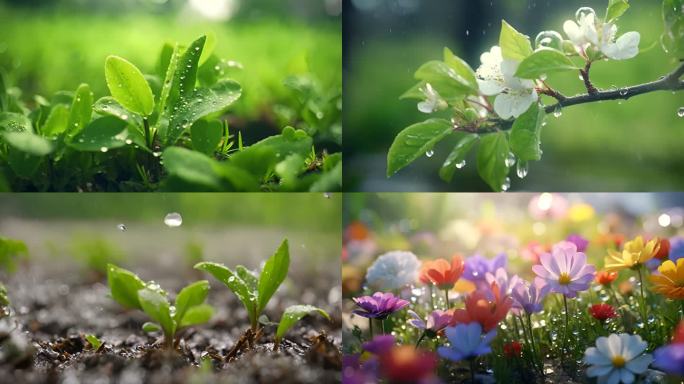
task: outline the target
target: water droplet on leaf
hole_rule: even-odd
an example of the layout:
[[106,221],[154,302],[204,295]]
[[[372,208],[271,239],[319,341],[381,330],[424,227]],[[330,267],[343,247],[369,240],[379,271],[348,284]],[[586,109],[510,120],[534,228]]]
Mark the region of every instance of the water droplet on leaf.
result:
[[169,227],[178,227],[182,225],[182,217],[179,213],[175,212],[171,212],[173,213],[168,213],[164,218],[164,223]]
[[431,149],[427,151],[425,152],[427,153],[425,153],[428,158],[432,157],[434,155],[434,151]]

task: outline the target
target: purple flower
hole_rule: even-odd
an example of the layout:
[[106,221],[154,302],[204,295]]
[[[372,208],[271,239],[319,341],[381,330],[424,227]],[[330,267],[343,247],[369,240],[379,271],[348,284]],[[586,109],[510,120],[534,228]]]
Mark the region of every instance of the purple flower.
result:
[[413,319],[409,320],[408,323],[413,326],[424,331],[430,332],[435,335],[442,330],[447,327],[452,319],[453,311],[434,310],[433,312],[428,315],[426,321],[423,321],[417,313],[409,310],[408,313]]
[[574,243],[566,242],[559,242],[553,246],[551,254],[547,253],[541,255],[540,258],[541,265],[534,265],[532,268],[537,276],[534,283],[544,286],[549,285],[549,291],[560,293],[570,298],[577,297],[577,292],[587,290],[594,278],[595,274],[595,267],[586,263],[586,255],[581,252],[577,252],[577,248]]
[[393,313],[403,308],[409,304],[409,302],[394,296],[392,293],[375,292],[372,296],[364,296],[352,299],[357,306],[361,308],[353,311],[354,314],[368,318],[374,318],[383,320]]
[[514,301],[514,306],[516,304],[524,310],[528,314],[540,312],[543,308],[542,302],[548,291],[548,285],[538,284],[536,281],[532,284],[522,280],[519,284],[512,289],[511,296]]
[[496,329],[492,329],[487,333],[482,334],[482,329],[480,324],[476,322],[472,322],[467,324],[459,324],[454,327],[447,327],[445,333],[451,345],[448,347],[439,347],[438,352],[441,357],[453,361],[458,361],[468,359],[487,354],[492,352],[490,345],[489,345],[496,335]]
[[655,361],[653,365],[669,374],[676,375],[680,375],[684,376],[684,343],[674,343],[669,345],[658,348],[654,351],[654,355]]
[[570,234],[565,240],[565,241],[570,242],[576,245],[578,253],[579,252],[585,252],[586,249],[589,243],[589,241],[585,238],[578,234]]
[[392,349],[395,343],[395,338],[391,335],[379,335],[374,337],[371,341],[367,342],[362,345],[363,349],[369,352],[377,355],[381,355],[387,352]]
[[490,260],[477,254],[470,257],[465,260],[465,266],[464,271],[461,277],[474,283],[478,289],[486,289],[488,286],[486,280],[486,273],[495,273],[497,269],[506,267],[507,263],[507,257],[505,253],[503,253]]
[[670,251],[669,258],[674,262],[681,258],[684,258],[684,237],[674,237],[670,239]]
[[377,372],[378,369],[377,358],[372,358],[367,360],[362,365],[361,359],[359,354],[354,354],[350,355],[344,355],[342,361],[342,384],[364,384],[375,383],[379,380]]

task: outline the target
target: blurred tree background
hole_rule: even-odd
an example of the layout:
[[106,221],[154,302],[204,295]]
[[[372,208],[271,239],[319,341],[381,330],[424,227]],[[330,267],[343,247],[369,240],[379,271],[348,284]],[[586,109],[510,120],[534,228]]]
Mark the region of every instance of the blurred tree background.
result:
[[35,93],[48,98],[55,92],[61,90],[74,91],[82,81],[90,84],[97,98],[108,95],[104,77],[104,60],[110,53],[124,57],[148,73],[152,73],[157,63],[162,46],[166,41],[188,44],[202,34],[214,33],[216,37],[216,55],[240,63],[243,69],[235,68],[230,75],[243,86],[243,98],[232,108],[239,119],[235,125],[241,129],[255,120],[272,131],[281,130],[273,109],[279,103],[288,104],[294,98],[292,90],[283,85],[284,79],[292,75],[308,75],[318,81],[323,89],[341,89],[341,0],[290,0],[284,1],[262,0],[0,0],[0,69],[8,73],[9,85],[21,88],[25,100],[32,102]]
[[[475,69],[480,65],[479,55],[498,43],[501,19],[505,19],[518,30],[534,38],[538,32],[551,29],[561,32],[563,21],[573,18],[578,7],[590,6],[602,17],[608,0],[503,0],[481,1],[453,0],[343,0],[344,47],[345,189],[371,191],[480,191],[489,189],[476,173],[474,156],[469,157],[465,168],[457,172],[452,183],[448,184],[439,179],[438,169],[456,142],[445,140],[437,146],[433,157],[420,159],[391,178],[386,178],[386,153],[396,134],[409,125],[427,119],[417,110],[415,101],[398,99],[400,95],[414,84],[413,73],[423,62],[441,58],[443,46],[447,46]],[[639,96],[629,100],[587,104],[566,108],[560,117],[548,116],[542,134],[543,159],[539,162],[531,162],[528,176],[521,181],[511,172],[512,190],[587,191],[617,191],[678,190],[684,188],[684,118],[677,117],[677,110],[684,105],[682,93],[657,92]],[[631,1],[631,8],[618,20],[619,34],[635,30],[641,34],[640,53],[635,59],[596,63],[592,68],[592,79],[599,88],[623,87],[655,80],[673,69],[677,64],[664,53],[658,42],[663,28],[659,1]],[[551,76],[549,84],[568,95],[583,92],[584,88],[576,72]]]

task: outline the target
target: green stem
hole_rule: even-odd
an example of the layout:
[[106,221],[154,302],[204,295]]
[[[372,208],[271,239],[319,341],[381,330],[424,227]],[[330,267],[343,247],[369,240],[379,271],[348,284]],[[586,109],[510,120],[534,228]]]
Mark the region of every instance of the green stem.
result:
[[417,341],[415,345],[415,349],[418,349],[419,345],[423,339],[424,339],[426,335],[425,331],[423,331],[423,332]]
[[534,337],[533,329],[531,321],[531,315],[530,313],[526,313],[527,320],[529,328],[529,332],[530,336],[531,346],[533,354],[533,361],[537,361],[539,363],[538,368],[539,372],[543,375],[543,364],[537,352],[537,349]]
[[368,340],[372,340],[373,338],[373,319],[371,318],[369,318],[369,331],[370,339]]
[[147,145],[150,150],[153,150],[152,146],[153,146],[152,140],[150,132],[150,128],[148,119],[145,116],[143,119],[144,128],[145,140]]
[[470,360],[470,364],[471,382],[474,384],[475,382],[475,376],[476,360],[477,359],[473,358],[471,359]]
[[645,298],[643,285],[643,277],[640,266],[637,270],[639,278],[640,283],[640,287],[641,303],[640,302],[641,309],[641,313],[642,321],[644,325],[644,329],[646,333],[649,337],[650,340],[650,328],[647,319],[647,311]]
[[684,319],[684,299],[680,299],[681,309],[682,315],[682,319]]
[[444,291],[445,292],[446,308],[448,310],[450,306],[449,298],[448,294],[449,290],[447,287]]
[[385,325],[385,321],[383,318],[381,321],[382,333],[383,335],[386,334]]
[[567,297],[565,295],[561,295],[563,296],[563,301],[565,312],[565,321],[564,326],[563,339],[561,355],[561,362],[564,367],[566,349],[567,351],[567,344],[569,324],[569,313],[567,301]]
[[431,283],[428,285],[429,291],[429,293],[431,310],[434,311],[435,308],[434,303],[434,297],[433,286]]

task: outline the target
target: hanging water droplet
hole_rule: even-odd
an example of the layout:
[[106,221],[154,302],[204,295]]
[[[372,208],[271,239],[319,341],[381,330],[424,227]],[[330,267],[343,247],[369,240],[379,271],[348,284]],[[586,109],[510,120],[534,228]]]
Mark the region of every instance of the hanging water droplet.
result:
[[427,151],[425,152],[427,153],[425,153],[428,158],[432,157],[434,155],[434,151],[431,149]]
[[576,18],[577,22],[581,25],[580,20],[584,18],[585,18],[591,14],[594,14],[595,17],[595,12],[592,8],[588,7],[580,7],[576,12]]
[[620,88],[618,92],[619,92],[620,96],[624,96],[623,97],[627,95],[628,94],[628,90],[624,88]]
[[677,116],[680,117],[684,117],[684,107],[680,107],[677,111]]
[[325,198],[327,199],[331,198],[331,193],[327,192],[325,192],[324,195]]
[[469,36],[470,32],[471,31],[467,30],[465,32],[466,36]]
[[510,151],[506,159],[505,160],[505,164],[507,167],[511,167],[516,163],[516,159],[515,155],[511,152]]
[[127,226],[126,228],[125,224],[122,223],[117,225],[118,230],[123,231],[121,232],[125,232],[127,230]]
[[153,156],[156,158],[160,157],[161,156],[161,152],[153,152]]
[[168,213],[164,218],[164,223],[169,227],[178,227],[182,225],[182,217],[179,213],[175,212],[171,212],[173,213]]
[[516,166],[516,172],[517,176],[521,179],[523,179],[527,176],[529,168],[528,162],[524,161],[519,161],[517,165]]
[[554,109],[553,113],[554,117],[558,118],[559,117],[562,115],[562,108],[560,104],[558,104]]
[[108,148],[104,146],[100,148],[100,151],[104,153],[106,153],[108,150]]
[[128,146],[129,145],[133,143],[134,142],[130,139],[126,139],[125,142]]
[[510,178],[508,177],[506,177],[503,184],[501,186],[502,191],[506,191],[510,188],[511,182]]
[[455,166],[457,169],[461,169],[466,165],[466,161],[464,160],[462,160],[462,161],[455,164]]
[[555,31],[549,30],[547,31],[543,31],[539,33],[535,39],[535,47],[538,48],[543,47],[547,47],[556,49],[561,50],[562,48],[562,43],[563,39],[561,35]]

